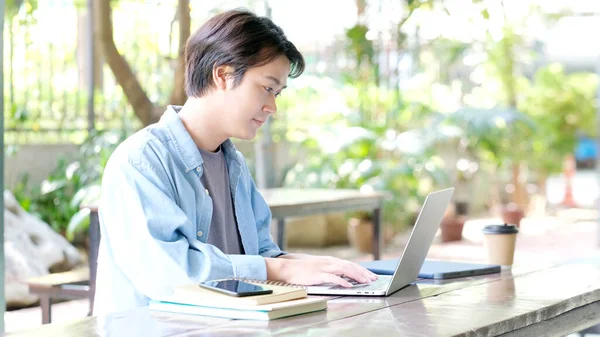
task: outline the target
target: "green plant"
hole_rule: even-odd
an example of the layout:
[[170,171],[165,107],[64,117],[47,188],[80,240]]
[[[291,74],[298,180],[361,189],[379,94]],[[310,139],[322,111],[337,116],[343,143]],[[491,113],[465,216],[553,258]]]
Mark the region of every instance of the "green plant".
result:
[[[386,191],[390,197],[384,202],[383,219],[386,224],[390,224],[397,230],[402,229],[417,211],[425,194],[434,187],[445,182],[446,177],[442,169],[441,159],[428,152],[413,154],[404,154],[399,152],[399,143],[396,138],[386,140],[385,135],[397,134],[391,129],[381,135],[361,127],[339,127],[323,130],[305,141],[303,145],[308,152],[307,161],[297,164],[286,173],[283,186],[306,188],[329,188]],[[354,216],[369,218],[368,213],[359,213]]]
[[[449,114],[440,114],[435,127],[431,128],[432,132],[438,133],[441,128],[449,126],[457,129],[459,132],[452,132],[446,137],[437,139],[445,142],[448,138],[458,138],[458,161],[467,160],[471,158],[481,166],[486,164],[491,168],[493,178],[499,174],[499,170],[523,161],[531,155],[531,143],[523,140],[531,138],[537,130],[535,121],[526,114],[513,108],[496,107],[491,109],[463,108]],[[461,164],[457,162],[455,182],[459,188],[464,188],[462,173],[460,169]],[[457,191],[457,196],[462,196],[464,191]],[[500,189],[496,188],[494,192],[500,193]],[[496,194],[495,199],[500,199]]]
[[14,191],[15,196],[23,208],[45,221],[56,231],[66,236],[69,240],[73,241],[76,235],[87,229],[89,222],[89,210],[79,208],[96,200],[99,195],[102,174],[110,155],[119,143],[126,137],[122,131],[94,131],[82,145],[75,159],[70,161],[65,158],[60,158],[56,167],[51,173],[40,185],[29,190],[27,186],[28,176],[24,175]]
[[[328,85],[316,90],[306,89],[297,93],[321,102],[314,108],[307,109],[309,126],[300,136],[287,138],[301,146],[305,159],[288,169],[283,180],[283,185],[290,187],[348,188],[353,189],[386,191],[390,197],[384,204],[384,222],[392,225],[398,230],[402,228],[418,209],[424,196],[432,187],[441,183],[445,177],[441,169],[441,160],[428,150],[414,152],[407,149],[400,136],[402,132],[421,124],[431,111],[428,106],[419,102],[404,102],[395,88],[382,88],[376,78],[380,71],[374,57],[376,52],[373,42],[366,38],[367,27],[359,23],[346,32],[346,54],[354,60],[355,66],[341,84]],[[290,131],[295,126],[291,119],[297,117],[294,112],[286,121]],[[315,111],[322,111],[325,106],[327,111],[315,117]],[[358,213],[359,217],[370,217],[365,213]],[[307,105],[305,98],[300,104]],[[312,84],[306,88],[315,88]]]
[[460,137],[461,147],[479,159],[490,162],[500,167],[510,161],[519,160],[528,156],[530,149],[529,142],[515,142],[516,139],[523,139],[532,135],[536,129],[535,121],[524,113],[513,108],[496,107],[491,109],[463,108],[449,114],[442,115],[440,119],[441,124],[457,127],[461,130]]
[[354,59],[354,71],[346,73],[346,80],[351,81],[359,79],[365,81],[372,79],[376,84],[379,83],[379,68],[375,58],[376,50],[373,41],[368,39],[367,36],[369,29],[365,24],[358,23],[346,31],[346,51],[351,58]]
[[30,212],[31,210],[31,206],[33,202],[33,196],[28,187],[29,178],[29,174],[23,174],[18,181],[11,191],[15,198],[19,203],[20,205],[25,211]]
[[581,73],[567,74],[562,66],[558,64],[553,64],[542,68],[537,71],[532,82],[528,84],[523,90],[525,94],[520,106],[537,124],[538,130],[531,138],[532,147],[530,167],[538,172],[541,181],[549,174],[560,172],[563,166],[563,161],[566,155],[574,151],[577,141],[577,133],[581,132],[592,137],[596,134],[596,108],[595,98],[598,85],[598,75],[590,73]]

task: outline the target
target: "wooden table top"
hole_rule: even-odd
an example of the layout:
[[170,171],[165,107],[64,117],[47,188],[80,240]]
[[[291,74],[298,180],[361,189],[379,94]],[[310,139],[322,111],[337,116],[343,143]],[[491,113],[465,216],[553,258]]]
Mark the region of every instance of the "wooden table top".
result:
[[559,265],[541,264],[534,266],[518,267],[496,274],[442,281],[420,280],[388,297],[337,297],[329,299],[327,311],[308,314],[266,322],[235,320],[157,312],[142,308],[103,317],[91,317],[69,324],[53,324],[9,336],[21,337],[66,336],[92,336],[109,334],[113,336],[169,336],[176,335],[195,336],[206,335],[217,336],[242,335],[353,336],[493,336],[503,334],[518,336],[539,335],[563,335],[580,330],[600,322],[600,256],[584,260]]
[[379,192],[361,192],[357,190],[337,189],[302,189],[282,188],[262,189],[261,193],[270,208],[274,218],[290,216],[299,216],[342,211],[369,211],[382,206],[386,194]]
[[[341,189],[307,189],[285,188],[272,188],[270,189],[261,189],[260,191],[271,210],[274,218],[279,217],[310,215],[319,213],[323,213],[352,210],[357,211],[363,210],[368,211],[380,207],[386,195],[384,192],[361,192],[357,190]],[[81,206],[97,212],[98,208],[95,204]]]

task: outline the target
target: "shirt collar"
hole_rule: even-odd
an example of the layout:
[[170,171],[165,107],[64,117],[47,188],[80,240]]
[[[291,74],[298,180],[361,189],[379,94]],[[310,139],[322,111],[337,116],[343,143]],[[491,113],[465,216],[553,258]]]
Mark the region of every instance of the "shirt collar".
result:
[[[169,105],[161,118],[159,123],[163,124],[166,128],[168,130],[169,136],[180,158],[186,167],[186,171],[193,170],[202,165],[203,161],[201,154],[192,138],[184,126],[178,114],[182,107],[181,106]],[[238,161],[236,154],[237,150],[231,140],[227,139],[221,146],[226,159]]]

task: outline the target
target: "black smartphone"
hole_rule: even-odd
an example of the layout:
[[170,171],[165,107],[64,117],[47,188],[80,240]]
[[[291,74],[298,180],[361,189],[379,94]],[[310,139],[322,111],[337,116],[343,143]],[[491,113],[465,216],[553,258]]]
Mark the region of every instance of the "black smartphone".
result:
[[238,280],[224,280],[220,281],[211,281],[199,284],[199,286],[225,294],[232,296],[240,297],[258,295],[269,294],[273,292],[272,290],[258,285],[253,284]]

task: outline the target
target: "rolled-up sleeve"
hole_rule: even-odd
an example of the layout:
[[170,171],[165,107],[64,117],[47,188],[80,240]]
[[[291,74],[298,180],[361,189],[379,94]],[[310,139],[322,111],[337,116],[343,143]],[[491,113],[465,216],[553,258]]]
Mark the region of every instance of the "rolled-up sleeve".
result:
[[187,216],[177,203],[177,196],[166,172],[147,161],[116,156],[109,163],[104,173],[100,206],[100,216],[103,239],[112,255],[117,266],[139,292],[153,299],[170,294],[173,286],[191,282],[201,282],[213,279],[232,277],[255,278],[266,279],[266,268],[263,256],[235,255],[227,255],[214,246],[185,236],[184,228],[195,228]]

